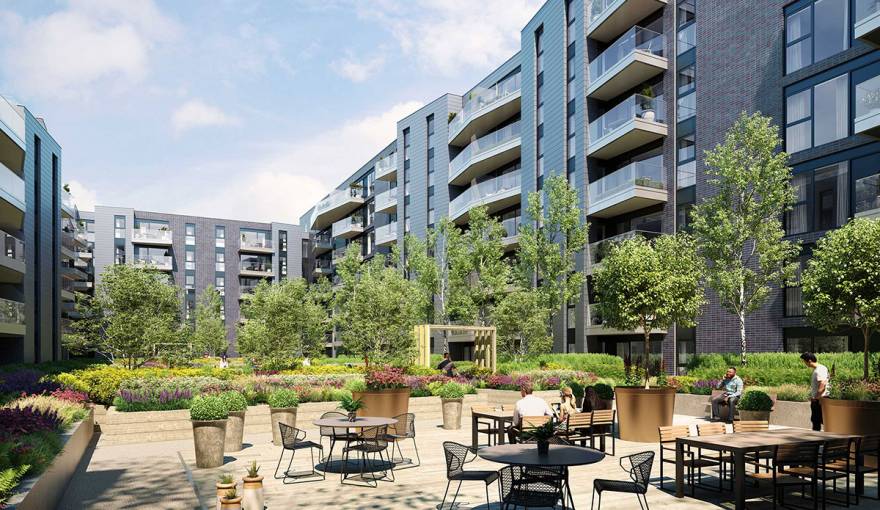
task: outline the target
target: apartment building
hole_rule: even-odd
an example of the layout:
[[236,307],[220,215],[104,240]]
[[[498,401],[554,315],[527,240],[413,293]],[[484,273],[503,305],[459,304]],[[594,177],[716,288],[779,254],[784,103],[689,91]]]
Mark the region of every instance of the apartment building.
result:
[[308,236],[299,226],[285,223],[264,223],[142,211],[120,207],[96,206],[94,213],[84,213],[87,240],[92,244],[93,272],[96,284],[100,284],[102,272],[109,266],[116,264],[130,264],[153,267],[167,273],[184,292],[181,316],[187,320],[194,320],[196,302],[208,286],[214,286],[223,297],[223,309],[231,351],[235,352],[236,324],[241,320],[240,303],[263,280],[275,281],[302,276],[304,245],[308,245]]
[[[483,204],[507,226],[506,246],[515,249],[528,193],[541,190],[545,176],[563,174],[579,191],[585,221],[590,221],[590,242],[577,261],[588,276],[580,301],[570,304],[554,326],[556,352],[603,352],[624,355],[644,353],[640,334],[604,328],[595,310],[590,274],[600,265],[610,243],[636,235],[650,237],[688,228],[691,208],[713,192],[704,169],[704,152],[717,145],[742,111],[769,114],[781,130],[794,171],[799,204],[785,218],[788,234],[804,243],[803,264],[817,238],[855,216],[876,215],[880,207],[880,77],[880,4],[872,0],[763,0],[752,2],[716,2],[689,0],[548,0],[521,31],[521,50],[465,93],[444,95],[398,122],[397,137],[303,216],[300,223],[312,233],[310,278],[334,275],[334,263],[355,240],[366,258],[401,243],[405,232],[421,236],[444,214],[466,228],[469,209]],[[831,335],[813,329],[804,321],[799,287],[776,289],[764,307],[748,318],[748,333],[753,351],[861,349],[861,339],[847,330]],[[671,367],[682,365],[694,352],[727,352],[739,350],[738,325],[711,294],[697,327],[656,331],[651,348]]]
[[7,99],[0,97],[0,207],[0,233],[4,241],[4,249],[0,258],[0,362],[39,362],[56,360],[62,358],[61,335],[61,290],[62,271],[61,248],[62,201],[61,148],[49,132],[43,119],[34,116],[26,107],[10,103]]

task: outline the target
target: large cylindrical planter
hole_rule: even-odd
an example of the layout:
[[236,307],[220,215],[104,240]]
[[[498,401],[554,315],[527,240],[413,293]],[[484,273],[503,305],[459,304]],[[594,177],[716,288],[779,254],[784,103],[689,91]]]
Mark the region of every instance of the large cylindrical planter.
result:
[[358,416],[384,417],[391,418],[408,413],[408,407],[411,390],[408,387],[403,389],[392,389],[358,392],[353,392],[353,398],[362,400],[364,407],[358,411]]
[[282,442],[280,428],[278,424],[283,423],[291,427],[296,427],[297,408],[295,406],[291,408],[270,408],[271,423],[273,438],[273,444],[276,446],[282,446]]
[[247,477],[243,477],[242,510],[263,510],[265,505],[263,486],[262,484],[263,476],[258,476],[253,478]]
[[246,411],[230,411],[229,414],[225,439],[225,452],[236,452],[242,450],[243,436],[243,430]]
[[461,428],[461,423],[462,405],[463,399],[441,399],[443,415],[443,428],[449,430],[457,430]]
[[225,436],[227,420],[208,420],[204,421],[196,420],[192,420],[194,443],[196,458],[196,466],[199,468],[214,468],[223,465]]
[[822,398],[820,402],[822,410],[823,424],[825,432],[856,435],[863,435],[876,434],[880,420],[880,401],[856,401]]
[[619,438],[626,441],[655,443],[659,441],[659,426],[672,426],[674,412],[675,388],[653,388],[647,389],[639,387],[616,387],[615,392],[617,411]]

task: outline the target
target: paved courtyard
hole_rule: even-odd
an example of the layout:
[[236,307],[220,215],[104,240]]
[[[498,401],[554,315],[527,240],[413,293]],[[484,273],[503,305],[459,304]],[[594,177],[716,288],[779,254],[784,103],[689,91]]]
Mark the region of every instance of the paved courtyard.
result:
[[[137,508],[183,509],[216,508],[214,484],[220,474],[230,472],[240,481],[246,466],[254,459],[262,466],[267,507],[271,509],[301,508],[306,509],[433,509],[441,502],[446,483],[442,442],[447,441],[470,442],[470,421],[463,417],[462,430],[443,430],[439,421],[416,422],[418,444],[422,463],[419,467],[395,470],[396,482],[380,482],[377,489],[340,484],[338,474],[328,473],[326,480],[285,485],[271,477],[281,449],[272,445],[270,433],[245,436],[246,447],[242,451],[229,454],[223,467],[215,469],[196,469],[192,442],[188,440],[126,445],[102,445],[100,438],[81,464],[63,500],[62,509],[114,509]],[[589,508],[593,478],[628,479],[627,474],[617,465],[621,456],[650,449],[657,452],[657,445],[617,441],[617,457],[606,457],[601,463],[571,469],[571,482],[576,508]],[[651,508],[699,509],[710,508],[732,508],[732,504],[709,491],[697,490],[697,498],[677,499],[668,492],[673,488],[674,466],[668,463],[665,469],[667,492],[659,491],[659,457],[652,470],[652,483],[647,496]],[[465,482],[456,505],[460,509],[487,509],[482,482]],[[601,506],[606,510],[639,508],[633,495],[606,493]],[[498,469],[503,466],[480,459],[468,464],[468,469]],[[299,470],[308,468],[308,452],[299,452],[294,467]],[[308,439],[318,440],[318,429],[309,423],[299,423],[308,433]],[[491,509],[497,509],[498,492],[494,483],[490,488]],[[757,500],[750,501],[749,508],[772,508],[772,504]],[[698,418],[677,415],[676,423],[698,423]],[[880,508],[877,501],[864,501],[859,509]],[[876,490],[876,478],[868,478],[867,489],[872,495]],[[403,446],[405,457],[411,457],[413,444],[408,440]],[[754,498],[762,493],[749,489],[748,496]]]

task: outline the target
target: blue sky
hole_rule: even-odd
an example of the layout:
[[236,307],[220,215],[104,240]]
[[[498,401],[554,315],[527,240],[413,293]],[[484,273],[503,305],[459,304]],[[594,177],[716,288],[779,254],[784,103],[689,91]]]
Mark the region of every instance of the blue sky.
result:
[[63,149],[63,173],[78,202],[87,209],[97,204],[229,218],[294,222],[330,189],[393,139],[396,121],[445,92],[462,93],[518,50],[520,29],[542,4],[537,0],[444,1],[434,0],[367,1],[147,0],[0,0],[0,93],[43,117]]

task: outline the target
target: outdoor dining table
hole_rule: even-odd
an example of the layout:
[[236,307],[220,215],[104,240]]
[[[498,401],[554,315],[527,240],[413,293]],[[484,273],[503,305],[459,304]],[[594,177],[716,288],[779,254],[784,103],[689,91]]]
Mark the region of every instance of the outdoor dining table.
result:
[[357,417],[354,421],[350,421],[346,418],[333,418],[317,419],[313,421],[314,425],[321,427],[326,427],[343,428],[348,429],[353,428],[360,429],[374,427],[390,425],[396,424],[398,420],[393,418],[381,417],[373,417],[366,416],[362,417]]
[[513,410],[478,411],[472,411],[472,448],[478,449],[478,420],[481,418],[488,419],[493,421],[493,428],[497,430],[497,444],[501,445],[505,444],[506,432],[507,428],[506,424],[512,424],[513,416]]
[[846,439],[854,436],[790,428],[753,432],[700,436],[681,437],[676,440],[676,497],[684,498],[684,455],[685,447],[689,447],[722,452],[730,452],[733,458],[734,468],[734,497],[736,510],[743,510],[745,506],[745,458],[747,453],[769,450],[777,446],[819,442],[836,439]]
[[[493,462],[511,465],[535,467],[545,467],[558,466],[567,467],[592,464],[602,461],[606,456],[603,452],[591,448],[569,445],[562,445],[550,444],[548,454],[539,454],[536,443],[524,443],[520,444],[508,444],[479,448],[476,455],[486,460]],[[574,504],[568,477],[568,469],[566,469],[564,485],[570,502],[570,507],[574,510]]]

